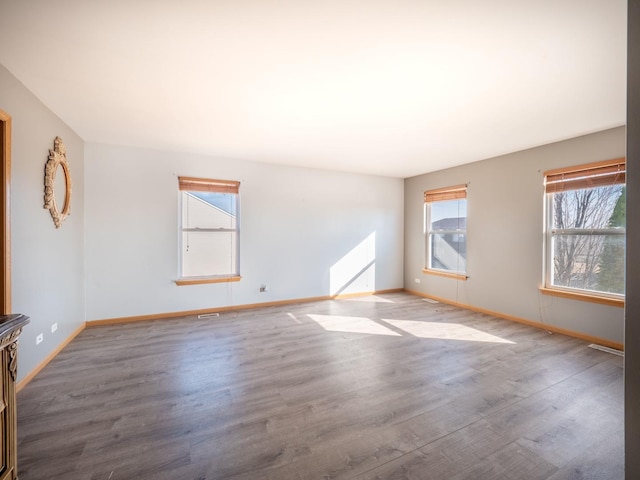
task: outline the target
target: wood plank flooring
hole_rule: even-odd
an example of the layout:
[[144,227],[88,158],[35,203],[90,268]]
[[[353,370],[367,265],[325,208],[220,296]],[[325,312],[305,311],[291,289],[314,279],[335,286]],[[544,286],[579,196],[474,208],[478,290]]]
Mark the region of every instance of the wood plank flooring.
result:
[[447,480],[622,479],[624,475],[622,357],[589,348],[586,342],[443,304],[432,304],[405,292],[350,300],[336,300],[224,313],[219,318],[199,319],[192,317],[88,328],[78,336],[18,394],[18,456],[20,480],[63,480],[367,479]]

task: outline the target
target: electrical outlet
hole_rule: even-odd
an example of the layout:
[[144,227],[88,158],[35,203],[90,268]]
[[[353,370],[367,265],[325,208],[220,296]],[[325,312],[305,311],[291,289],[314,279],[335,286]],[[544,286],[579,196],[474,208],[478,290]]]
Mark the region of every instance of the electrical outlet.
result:
[[421,283],[421,282],[420,278],[416,278],[414,280],[416,284],[417,282],[417,284]]
[[54,333],[57,329],[58,327],[57,322],[51,325],[51,333]]
[[43,333],[40,333],[36,338],[36,345],[40,344],[43,340]]

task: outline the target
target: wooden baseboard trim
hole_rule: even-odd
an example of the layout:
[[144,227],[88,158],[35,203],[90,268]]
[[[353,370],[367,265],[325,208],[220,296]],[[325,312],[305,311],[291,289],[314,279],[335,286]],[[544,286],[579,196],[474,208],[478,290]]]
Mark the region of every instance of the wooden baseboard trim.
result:
[[302,298],[250,304],[246,304],[216,307],[202,309],[152,314],[124,317],[120,317],[87,321],[85,326],[92,327],[144,321],[157,320],[181,317],[225,312],[229,311],[246,310],[267,307],[280,306],[336,299],[344,299],[390,293],[395,293],[402,292],[403,288],[398,288],[367,292],[355,293]]
[[19,392],[25,386],[48,364],[70,343],[73,339],[85,329],[86,324],[84,321],[79,327],[64,341],[52,352],[37,366],[22,379],[16,384],[16,392]]
[[523,324],[560,334],[565,335],[601,345],[618,350],[624,351],[624,346],[620,343],[570,330],[543,323],[538,322],[474,306],[460,303],[443,298],[408,289],[404,289],[405,292],[421,297],[431,299],[436,301],[485,314]]
[[403,292],[405,290],[402,288],[395,289],[390,289],[375,291],[356,293],[340,294],[326,297],[328,299],[345,299],[362,297],[383,294],[387,294]]

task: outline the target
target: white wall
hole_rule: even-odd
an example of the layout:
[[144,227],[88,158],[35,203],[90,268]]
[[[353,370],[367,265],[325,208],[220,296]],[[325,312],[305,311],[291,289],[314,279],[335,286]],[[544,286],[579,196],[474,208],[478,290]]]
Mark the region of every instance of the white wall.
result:
[[[86,234],[87,320],[94,320],[293,299],[343,293],[401,288],[403,261],[403,180],[390,178],[340,173],[215,158],[197,155],[86,143]],[[240,181],[240,282],[189,286],[175,286],[178,273],[178,175]],[[269,286],[266,294],[258,291],[262,284]]]
[[[0,64],[0,108],[12,116],[11,229],[12,288],[12,311],[30,316],[31,323],[25,327],[19,341],[18,379],[22,378],[41,363],[84,322],[84,162],[84,147],[82,139],[48,109],[9,72]],[[48,210],[44,210],[44,167],[56,136],[61,136],[66,146],[72,181],[71,213],[60,229],[56,229]],[[36,347],[35,338],[40,333],[44,333],[44,341]],[[51,333],[51,324],[58,322],[58,331]]]
[[[543,202],[543,172],[550,169],[625,156],[625,131],[623,127],[602,132],[411,178],[405,180],[405,255],[404,284],[406,288],[465,304],[622,343],[624,326],[624,309],[540,294],[538,289],[542,282]],[[469,278],[465,281],[424,274],[423,191],[468,183],[467,271]],[[414,283],[417,277],[422,283]]]

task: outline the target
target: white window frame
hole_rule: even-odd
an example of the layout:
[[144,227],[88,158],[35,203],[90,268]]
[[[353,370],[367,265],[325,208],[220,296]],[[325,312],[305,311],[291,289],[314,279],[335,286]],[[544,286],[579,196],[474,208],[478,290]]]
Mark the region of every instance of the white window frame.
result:
[[464,280],[468,278],[465,260],[465,270],[450,270],[434,267],[432,264],[432,235],[437,234],[443,235],[450,234],[460,234],[465,236],[465,243],[468,238],[466,224],[464,229],[460,228],[452,229],[431,229],[431,208],[434,203],[455,200],[463,200],[467,201],[467,184],[426,191],[424,193],[424,249],[425,255],[423,273],[434,274]]
[[[240,182],[228,180],[207,179],[191,177],[178,177],[180,198],[179,213],[179,274],[176,285],[187,285],[211,283],[233,282],[241,280],[240,271],[240,197],[239,192]],[[183,272],[183,236],[184,232],[213,233],[235,233],[235,267],[233,272],[221,275],[185,276]],[[184,226],[183,205],[184,194],[198,191],[203,192],[226,193],[236,195],[235,204],[235,228],[189,228]]]
[[626,236],[626,229],[619,227],[595,228],[554,228],[554,194],[562,192],[560,184],[575,182],[574,186],[567,188],[576,190],[576,184],[582,189],[625,184],[626,166],[625,158],[622,158],[589,164],[552,170],[544,172],[545,198],[544,207],[544,235],[543,256],[544,260],[542,293],[563,297],[589,301],[617,306],[624,306],[625,295],[616,293],[553,284],[554,264],[554,237],[566,235],[593,235]]

